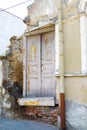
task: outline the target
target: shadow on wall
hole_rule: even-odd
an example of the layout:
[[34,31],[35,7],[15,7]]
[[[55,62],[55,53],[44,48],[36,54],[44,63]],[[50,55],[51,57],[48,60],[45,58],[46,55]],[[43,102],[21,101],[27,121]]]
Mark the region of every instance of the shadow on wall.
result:
[[17,99],[17,98],[21,98],[22,96],[22,89],[20,88],[22,88],[19,84],[18,82],[13,82],[11,83],[7,81],[3,81],[3,85],[6,90],[7,90],[9,94]]
[[16,109],[18,106],[17,99],[22,97],[22,89],[20,88],[22,88],[19,84],[18,82],[14,82],[12,83],[4,80],[3,82],[3,86],[4,88],[8,93],[10,97],[11,109]]

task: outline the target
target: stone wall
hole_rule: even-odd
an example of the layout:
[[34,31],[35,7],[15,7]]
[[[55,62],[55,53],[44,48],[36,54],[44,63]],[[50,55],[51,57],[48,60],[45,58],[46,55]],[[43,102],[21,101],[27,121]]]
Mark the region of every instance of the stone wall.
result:
[[10,98],[11,100],[9,93],[8,92],[4,87],[4,81],[7,81],[8,79],[8,60],[4,57],[2,57],[0,61],[0,115],[3,116],[1,115],[7,116],[8,114],[8,112],[7,112],[11,107],[11,101]]
[[7,58],[9,62],[9,66],[8,75],[9,81],[13,83],[16,82],[22,87],[23,85],[22,86],[23,82],[23,62],[22,47],[23,47],[22,44],[23,44],[22,41],[23,43],[22,37],[18,37],[14,36],[10,38],[10,44],[9,49],[7,54]]
[[29,106],[31,107],[26,107],[26,114],[28,119],[36,120],[41,122],[48,123],[52,125],[56,125],[57,126],[58,125],[57,122],[58,117],[59,113],[59,106],[51,107],[43,107]]
[[[14,36],[10,38],[10,44],[8,48],[9,48],[6,53],[6,57],[3,59],[2,60],[2,73],[3,71],[2,75],[3,79],[2,78],[2,83],[5,93],[4,91],[3,104],[3,108],[7,110],[6,107],[7,107],[6,104],[7,102],[7,106],[9,103],[9,107],[12,109],[16,109],[18,106],[17,101],[18,97],[21,97],[22,95],[23,78],[23,62],[22,55],[23,57],[22,52],[22,37],[20,37]],[[6,112],[5,115],[7,114]]]

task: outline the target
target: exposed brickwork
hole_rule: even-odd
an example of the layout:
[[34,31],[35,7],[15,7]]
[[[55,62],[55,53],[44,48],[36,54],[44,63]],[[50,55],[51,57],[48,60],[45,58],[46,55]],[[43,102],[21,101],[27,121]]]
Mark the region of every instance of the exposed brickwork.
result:
[[41,122],[49,123],[49,124],[53,125],[57,125],[57,119],[59,114],[60,114],[59,110],[59,106],[54,106],[56,107],[27,107],[25,108],[27,117],[28,119],[37,120]]

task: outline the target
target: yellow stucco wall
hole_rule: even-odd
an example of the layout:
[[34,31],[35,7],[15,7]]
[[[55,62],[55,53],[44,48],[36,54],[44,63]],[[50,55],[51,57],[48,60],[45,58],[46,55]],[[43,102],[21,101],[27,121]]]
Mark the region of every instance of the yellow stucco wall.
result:
[[[76,77],[70,76],[72,77],[65,77],[65,95],[66,99],[71,100],[75,102],[81,103],[82,104],[87,105],[87,77],[83,76],[85,77]],[[57,96],[59,99],[59,88],[60,84],[59,81],[59,77],[57,77],[57,84],[58,82],[57,86],[58,84],[57,89],[58,87],[57,92]]]
[[[65,64],[65,74],[72,74],[72,76],[65,76],[65,95],[66,99],[71,100],[75,102],[81,103],[82,104],[87,105],[87,76],[80,76],[78,73],[81,73],[81,47],[80,30],[80,21],[79,17],[71,20],[68,20],[63,23],[64,37],[64,42]],[[58,76],[57,79],[57,92],[59,91],[60,81]],[[57,93],[58,99],[59,97],[59,93]],[[74,75],[75,72],[75,74],[77,73],[77,76]]]
[[69,77],[65,78],[65,87],[66,99],[72,100],[83,104],[87,105],[87,77]]
[[65,49],[64,47],[65,53],[65,73],[80,73],[81,71],[81,51],[80,36],[80,22],[79,18],[77,18],[75,19],[66,21],[63,26],[64,32],[64,41]]

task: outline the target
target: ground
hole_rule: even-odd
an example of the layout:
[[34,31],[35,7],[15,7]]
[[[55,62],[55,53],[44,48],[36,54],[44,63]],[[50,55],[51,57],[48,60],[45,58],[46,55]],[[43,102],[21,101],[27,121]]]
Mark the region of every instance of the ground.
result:
[[46,124],[42,123],[39,123],[34,121],[20,120],[8,119],[4,118],[0,118],[0,130],[58,130],[58,128],[51,125]]
[[[41,123],[34,121],[20,120],[14,119],[0,118],[0,130],[59,130],[57,127],[50,125],[42,123]],[[65,130],[75,130],[69,126],[70,125],[67,125],[67,129]]]

